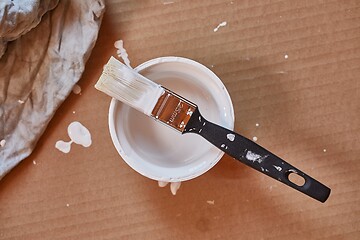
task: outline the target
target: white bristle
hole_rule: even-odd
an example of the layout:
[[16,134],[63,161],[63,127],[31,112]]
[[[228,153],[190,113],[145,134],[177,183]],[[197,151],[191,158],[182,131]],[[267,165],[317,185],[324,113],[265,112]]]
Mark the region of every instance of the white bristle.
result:
[[105,66],[103,72],[95,86],[95,88],[116,99],[148,115],[150,115],[159,98],[164,92],[164,90],[161,86],[139,74],[137,72],[123,64],[115,58],[111,57]]

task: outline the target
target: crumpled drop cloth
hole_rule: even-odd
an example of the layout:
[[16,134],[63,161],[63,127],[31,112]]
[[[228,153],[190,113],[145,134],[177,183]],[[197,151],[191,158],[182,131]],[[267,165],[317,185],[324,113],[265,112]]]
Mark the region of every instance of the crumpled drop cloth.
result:
[[40,21],[42,16],[48,11],[54,8],[58,4],[58,0],[1,0],[0,3],[0,58],[4,53],[6,49],[7,42],[14,40],[26,33],[38,25]]
[[[75,0],[60,0],[55,9],[44,14],[39,24],[33,29],[39,14],[31,15],[36,17],[27,19],[33,23],[29,25],[32,29],[25,34],[27,28],[17,32],[18,39],[7,44],[7,48],[0,60],[0,142],[3,138],[6,142],[4,146],[0,148],[0,179],[23,159],[30,155],[40,137],[57,109],[70,93],[74,85],[80,78],[84,70],[85,64],[96,41],[102,18],[105,9],[104,0],[89,0],[85,1]],[[0,29],[1,27],[4,22],[0,21]]]

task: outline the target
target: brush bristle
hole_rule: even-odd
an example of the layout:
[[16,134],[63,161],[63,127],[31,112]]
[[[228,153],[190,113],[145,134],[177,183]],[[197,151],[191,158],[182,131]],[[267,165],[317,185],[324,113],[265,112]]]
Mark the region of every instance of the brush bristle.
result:
[[111,57],[105,66],[103,72],[95,86],[95,88],[116,99],[150,116],[151,113],[160,96],[164,93],[164,89],[159,85],[141,75],[132,69],[123,64],[115,58]]

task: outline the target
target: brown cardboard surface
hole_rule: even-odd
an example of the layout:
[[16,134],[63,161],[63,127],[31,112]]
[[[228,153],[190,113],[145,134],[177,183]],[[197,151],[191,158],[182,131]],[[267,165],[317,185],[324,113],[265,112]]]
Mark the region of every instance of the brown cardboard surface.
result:
[[[270,0],[194,1],[174,0],[174,3],[164,4],[161,0],[141,1],[109,0],[98,40],[79,85],[82,89],[82,95],[71,94],[57,112],[33,153],[0,182],[0,239],[360,239],[360,234],[360,158],[360,4],[359,0],[313,1]],[[250,138],[256,135],[260,144],[330,187],[333,192],[326,203],[322,204],[225,156],[213,169],[196,179],[183,183],[177,195],[173,197],[168,188],[159,188],[156,182],[145,178],[135,172],[122,161],[112,144],[108,130],[107,116],[110,99],[93,88],[109,56],[117,54],[112,44],[119,39],[123,39],[133,66],[160,56],[181,56],[193,59],[209,67],[222,79],[232,98],[236,117],[235,130]],[[92,132],[93,143],[90,149],[75,145],[69,154],[63,154],[54,148],[56,140],[68,138],[66,131],[68,124],[76,120],[84,124]],[[214,28],[224,20],[228,23],[214,33]]]

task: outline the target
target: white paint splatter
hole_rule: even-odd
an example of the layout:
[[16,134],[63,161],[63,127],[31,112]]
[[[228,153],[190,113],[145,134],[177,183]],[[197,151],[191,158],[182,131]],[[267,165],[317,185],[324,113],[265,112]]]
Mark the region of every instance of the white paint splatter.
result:
[[24,104],[24,101],[20,99],[18,101],[19,104]]
[[327,153],[327,149],[323,149],[324,154],[326,151]]
[[261,125],[258,123],[256,123],[255,126],[258,127]]
[[72,113],[75,114],[77,112],[73,111]]
[[222,143],[221,148],[223,148],[227,145],[223,144]]
[[235,137],[235,135],[230,133],[231,134],[227,134],[227,139],[231,141],[234,141]]
[[[182,182],[171,182],[170,185],[170,189],[172,194],[175,195],[176,195],[177,192],[180,187],[181,183]],[[158,181],[158,186],[162,188],[168,185],[169,183],[170,182],[162,181]]]
[[71,147],[72,141],[67,142],[60,140],[56,142],[55,147],[56,148],[62,152],[65,153],[69,153],[71,149]]
[[35,160],[33,160],[33,164],[36,165],[37,164]]
[[259,139],[255,136],[252,138],[254,142],[255,142]]
[[82,89],[81,88],[78,84],[75,84],[72,90],[73,93],[76,94],[81,94]]
[[158,185],[159,187],[163,187],[167,186],[169,182],[162,181],[158,181]]
[[175,3],[175,1],[171,0],[162,0],[162,3],[165,5],[167,5]]
[[226,23],[228,22],[225,21],[221,22],[216,28],[215,27],[213,31],[216,32],[218,31],[220,27],[224,27],[228,24]]
[[188,109],[186,114],[190,116],[193,114],[193,110],[192,112],[191,108]]
[[117,51],[117,53],[118,57],[122,58],[125,64],[126,65],[131,68],[132,68],[130,64],[130,59],[129,61],[128,55],[125,48],[123,46],[123,40],[119,40],[114,43],[115,48],[119,49]]
[[206,202],[210,205],[214,205],[215,204],[215,200],[209,200]]
[[282,168],[279,166],[273,165],[274,168],[279,171],[282,171]]
[[68,203],[67,202],[66,207],[69,207],[71,205]]
[[0,141],[0,147],[4,147],[6,143],[6,140],[4,139]]
[[91,135],[88,129],[79,122],[75,121],[76,122],[72,122],[68,127],[68,133],[71,140],[75,143],[83,146],[84,147],[89,147],[92,143]]
[[173,195],[177,195],[176,194],[181,185],[181,182],[171,182],[170,187],[171,192]]
[[268,155],[266,155],[262,157],[262,156],[257,154],[250,151],[247,151],[246,156],[245,156],[247,160],[254,162],[256,161],[257,162],[261,163],[264,159],[268,157]]
[[79,122],[76,121],[69,124],[68,129],[68,134],[71,140],[67,142],[60,140],[56,142],[55,147],[59,150],[64,153],[69,153],[71,149],[71,144],[74,143],[81,145],[84,147],[89,147],[92,143],[91,135],[88,129]]
[[286,59],[288,59],[289,55],[288,57],[288,54],[285,54],[284,57]]

